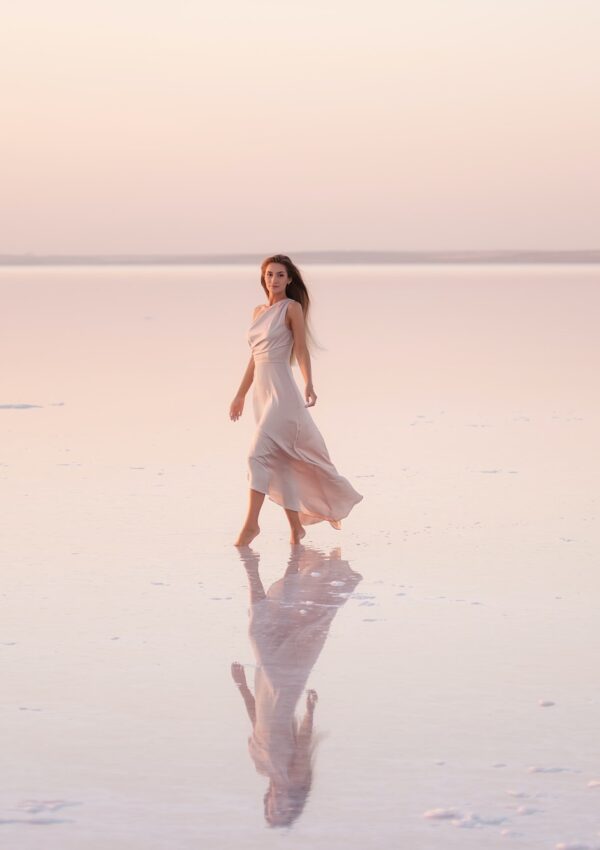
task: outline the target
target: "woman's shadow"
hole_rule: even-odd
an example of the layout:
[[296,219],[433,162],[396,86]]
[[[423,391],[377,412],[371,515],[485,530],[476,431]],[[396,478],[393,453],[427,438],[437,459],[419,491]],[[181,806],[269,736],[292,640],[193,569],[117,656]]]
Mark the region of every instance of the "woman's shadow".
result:
[[250,593],[249,636],[256,659],[254,696],[248,686],[243,666],[235,661],[231,667],[232,677],[240,692],[252,725],[252,733],[248,739],[249,751],[258,772],[270,779],[264,799],[264,817],[270,826],[290,826],[302,812],[311,788],[315,742],[313,735],[313,717],[318,696],[314,690],[307,690],[304,718],[299,722],[294,713],[310,673],[322,650],[333,618],[362,579],[341,556],[339,547],[332,549],[329,555],[315,548],[298,544],[293,546],[284,575],[265,592],[259,573],[259,553],[246,546],[238,549],[248,576]]

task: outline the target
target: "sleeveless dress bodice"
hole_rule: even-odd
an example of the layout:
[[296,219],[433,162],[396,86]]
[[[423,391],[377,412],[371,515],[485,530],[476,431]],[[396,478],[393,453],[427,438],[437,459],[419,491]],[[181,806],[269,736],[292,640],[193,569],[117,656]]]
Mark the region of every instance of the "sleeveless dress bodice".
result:
[[286,298],[269,306],[258,315],[252,323],[248,331],[247,338],[252,351],[255,363],[282,362],[289,362],[291,352],[293,345],[293,335],[285,321],[287,304],[292,300]]

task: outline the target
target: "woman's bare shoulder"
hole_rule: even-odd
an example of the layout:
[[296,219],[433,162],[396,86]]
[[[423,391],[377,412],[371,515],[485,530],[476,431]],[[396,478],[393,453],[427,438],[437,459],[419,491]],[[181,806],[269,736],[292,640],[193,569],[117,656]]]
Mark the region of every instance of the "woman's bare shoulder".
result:
[[287,309],[287,313],[289,318],[297,322],[302,320],[303,315],[303,310],[302,306],[297,300],[291,299]]
[[254,320],[264,307],[264,306],[265,305],[261,304],[257,306],[256,306],[253,311],[252,318]]

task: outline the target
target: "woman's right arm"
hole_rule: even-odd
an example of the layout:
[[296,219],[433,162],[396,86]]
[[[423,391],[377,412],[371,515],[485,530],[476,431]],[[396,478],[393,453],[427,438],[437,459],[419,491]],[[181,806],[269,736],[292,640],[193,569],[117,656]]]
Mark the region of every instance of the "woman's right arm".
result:
[[252,354],[238,390],[230,406],[230,419],[235,422],[241,415],[243,411],[245,397],[254,379],[254,359]]
[[[254,358],[252,354],[251,355],[243,377],[237,392],[230,406],[230,410],[229,414],[232,421],[236,421],[241,415],[243,411],[245,397],[254,379]],[[259,308],[258,306],[253,312],[253,321],[256,316]]]

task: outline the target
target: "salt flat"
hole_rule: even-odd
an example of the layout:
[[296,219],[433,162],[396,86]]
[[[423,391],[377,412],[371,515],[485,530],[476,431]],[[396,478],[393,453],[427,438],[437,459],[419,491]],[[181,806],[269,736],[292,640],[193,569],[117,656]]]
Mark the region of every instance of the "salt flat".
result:
[[[324,348],[312,359],[317,406],[312,410],[337,467],[365,497],[338,531],[322,524],[310,527],[303,547],[290,548],[284,513],[267,499],[250,553],[232,547],[246,508],[245,452],[253,429],[250,396],[240,422],[229,421],[228,408],[249,356],[245,333],[252,307],[263,300],[255,267],[1,269],[0,491],[2,502],[0,659],[4,780],[0,794],[0,836],[7,848],[54,850],[225,847],[497,848],[600,847],[599,652],[598,400],[597,396],[599,275],[597,267],[491,267],[305,266],[314,301],[314,330]],[[274,664],[302,721],[308,691],[315,692],[312,778],[289,827],[270,827],[264,798],[270,778],[257,770],[248,745],[253,726],[232,673],[242,669],[253,694],[257,667]],[[258,578],[264,590],[285,588],[290,616],[279,623],[307,654],[287,665],[249,631]]]

